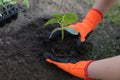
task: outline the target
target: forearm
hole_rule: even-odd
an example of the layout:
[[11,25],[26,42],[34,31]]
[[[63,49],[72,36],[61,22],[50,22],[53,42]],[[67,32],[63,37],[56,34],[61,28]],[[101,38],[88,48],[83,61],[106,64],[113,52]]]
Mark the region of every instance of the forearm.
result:
[[[116,57],[100,60],[96,61],[90,64],[88,68],[88,76],[91,78],[99,79],[106,80],[120,80],[120,76],[119,78],[120,74],[120,56]],[[104,16],[113,5],[114,5],[117,0],[95,0],[95,3],[92,8],[99,10]]]
[[88,68],[88,76],[91,78],[99,79],[106,80],[120,80],[120,56],[118,56],[116,57],[110,58],[96,61],[90,64]]
[[110,8],[114,5],[117,0],[95,0],[95,5],[94,3],[93,8],[97,9],[104,15],[107,13]]

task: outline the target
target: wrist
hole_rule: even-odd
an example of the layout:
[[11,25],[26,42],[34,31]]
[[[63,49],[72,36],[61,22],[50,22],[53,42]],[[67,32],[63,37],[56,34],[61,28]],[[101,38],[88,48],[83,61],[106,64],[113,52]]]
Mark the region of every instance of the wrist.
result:
[[102,12],[99,10],[95,8],[91,8],[91,10],[93,10],[97,12],[101,17],[103,20],[103,16],[104,17]]
[[65,71],[67,71],[71,74],[79,78],[82,78],[86,80],[95,80],[93,78],[89,78],[88,75],[88,69],[89,65],[94,61],[92,60],[88,60],[90,61],[80,61],[76,63],[72,66],[69,66],[69,68],[71,68],[69,71],[67,67],[67,70]]

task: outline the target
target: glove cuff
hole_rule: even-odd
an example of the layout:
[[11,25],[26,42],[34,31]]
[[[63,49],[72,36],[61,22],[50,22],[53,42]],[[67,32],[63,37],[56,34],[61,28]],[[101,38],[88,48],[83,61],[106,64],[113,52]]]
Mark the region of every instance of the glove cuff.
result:
[[[94,60],[90,60],[88,61],[81,61],[77,63],[79,65],[75,65],[77,66],[73,69],[76,71],[79,69],[78,73],[76,75],[74,72],[74,75],[80,78],[82,78],[86,80],[95,80],[91,78],[88,78],[88,67],[93,61]],[[75,68],[76,68],[76,69],[75,70]]]
[[102,20],[104,16],[103,17],[102,11],[101,13],[98,9],[92,8],[90,9],[96,11],[99,15]]
[[82,23],[88,27],[89,29],[94,30],[99,23],[103,18],[103,14],[98,10],[94,8],[91,8],[85,18],[86,19],[83,19]]
[[88,63],[86,65],[84,71],[85,69],[85,80],[95,80],[92,78],[88,78],[88,66],[93,62],[95,61],[93,60],[92,60],[88,61]]

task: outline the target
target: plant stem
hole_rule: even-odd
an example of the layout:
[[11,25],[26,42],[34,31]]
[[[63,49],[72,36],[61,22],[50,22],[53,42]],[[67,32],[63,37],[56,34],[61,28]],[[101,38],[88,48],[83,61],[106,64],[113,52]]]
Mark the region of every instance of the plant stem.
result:
[[62,37],[61,35],[62,38],[62,42],[64,38],[64,19],[65,15],[64,15],[61,22],[61,29]]
[[61,31],[62,35],[61,38],[63,41],[64,37],[64,27],[62,23],[63,22],[58,21],[58,22],[61,27]]
[[62,31],[62,42],[64,38],[64,26],[62,24],[61,29],[62,27],[61,33]]
[[7,15],[9,15],[9,13],[7,7],[8,4],[3,4],[3,8],[4,6],[6,13],[7,11]]

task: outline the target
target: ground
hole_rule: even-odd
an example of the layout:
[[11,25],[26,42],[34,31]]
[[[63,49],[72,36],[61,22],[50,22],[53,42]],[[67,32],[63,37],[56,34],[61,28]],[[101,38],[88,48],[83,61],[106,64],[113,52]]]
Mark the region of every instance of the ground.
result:
[[[75,1],[73,5],[76,4],[77,7],[70,7],[70,5],[74,2],[70,2],[70,0],[68,0],[69,5],[65,5],[65,6],[61,8],[61,6],[57,3],[61,3],[61,2],[61,0],[58,1],[60,2],[56,2],[56,0],[36,0],[32,1],[32,5],[31,8],[27,10],[20,6],[22,11],[19,15],[17,20],[13,21],[5,26],[0,28],[0,79],[3,80],[81,80],[68,74],[59,69],[55,66],[48,63],[43,59],[41,55],[47,50],[45,47],[44,43],[44,39],[46,38],[48,34],[51,30],[52,29],[44,26],[43,27],[44,23],[48,20],[50,14],[51,14],[58,11],[64,12],[65,8],[65,12],[74,10],[73,11],[77,13],[80,19],[81,20],[84,16],[85,11],[89,8],[84,6],[88,6],[86,4],[82,2],[81,5],[85,8],[81,7],[77,8],[79,6],[77,2]],[[85,58],[88,59],[94,59],[96,60],[105,58],[115,56],[120,54],[120,27],[109,22],[104,19],[96,29],[90,36],[87,41],[91,42],[94,46],[94,48],[92,52],[87,52]],[[62,6],[66,2],[62,2]],[[58,8],[55,6],[59,6]],[[54,4],[51,3],[53,2]],[[80,10],[82,11],[77,11]]]
[[14,33],[15,32],[11,32],[7,34],[1,31],[0,34],[1,39],[0,40],[0,79],[5,80],[67,80],[77,80],[77,78],[71,76],[65,73],[54,66],[50,64],[46,63],[46,62],[41,55],[45,52],[46,52],[46,49],[44,43],[44,38],[45,40],[47,34],[49,30],[44,27],[43,28],[43,23],[47,20],[42,19],[38,19],[38,20],[25,26],[18,31]]

